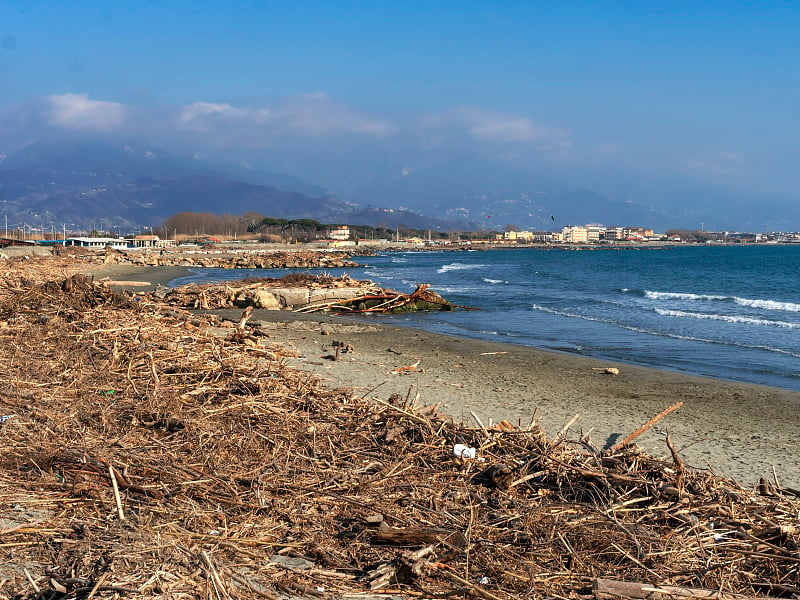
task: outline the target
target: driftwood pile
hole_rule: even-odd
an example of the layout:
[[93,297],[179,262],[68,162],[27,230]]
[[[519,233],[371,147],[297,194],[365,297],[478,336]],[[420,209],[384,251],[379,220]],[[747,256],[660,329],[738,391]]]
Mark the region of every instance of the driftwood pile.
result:
[[549,438],[536,423],[463,426],[407,397],[366,398],[322,387],[312,374],[283,367],[278,349],[256,328],[231,326],[141,297],[117,294],[78,276],[54,283],[6,281],[0,292],[0,596],[19,598],[327,598],[387,594],[411,598],[731,598],[742,596],[798,597],[800,593],[800,541],[797,493],[763,481],[757,490],[744,489],[735,482],[684,467],[677,448],[666,462],[641,453],[632,442],[603,451],[568,427]]
[[253,307],[267,309],[292,309],[297,312],[330,312],[351,314],[381,312],[434,311],[453,310],[457,307],[429,289],[427,284],[419,284],[413,293],[407,294],[380,287],[372,281],[352,279],[348,276],[334,277],[326,275],[292,274],[279,278],[253,278],[218,284],[193,284],[162,292],[157,295],[167,304],[185,308],[213,309]]
[[0,267],[4,280],[29,282],[38,281],[60,280],[77,273],[87,272],[102,269],[102,261],[97,259],[97,255],[85,253],[55,258],[51,256],[39,256],[23,255],[0,260]]
[[104,253],[105,263],[128,264],[136,266],[172,266],[239,269],[314,268],[352,268],[360,265],[352,260],[350,254],[343,252],[326,252],[309,250],[291,251],[242,251],[202,250],[187,251],[180,249],[172,249],[163,251],[147,250],[122,251],[110,249]]

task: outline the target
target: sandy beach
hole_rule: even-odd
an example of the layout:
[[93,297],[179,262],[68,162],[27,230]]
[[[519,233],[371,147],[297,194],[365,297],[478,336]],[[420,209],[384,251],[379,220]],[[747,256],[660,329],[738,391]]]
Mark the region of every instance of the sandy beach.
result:
[[[417,404],[437,404],[457,420],[471,421],[473,412],[485,423],[506,419],[527,424],[534,413],[548,433],[555,433],[575,415],[579,415],[570,431],[589,433],[595,445],[601,447],[629,434],[664,409],[680,401],[684,404],[637,441],[646,451],[656,456],[669,455],[663,436],[667,429],[685,460],[692,466],[735,478],[747,485],[755,484],[761,476],[772,479],[775,473],[782,486],[800,488],[800,463],[796,460],[800,427],[800,393],[768,387],[705,378],[517,346],[434,334],[389,324],[379,316],[355,319],[318,315],[300,315],[283,311],[255,311],[250,322],[259,322],[274,341],[296,350],[300,357],[287,359],[290,365],[316,373],[328,386],[351,388],[356,395],[386,398],[395,393],[417,399]],[[187,273],[183,268],[135,268],[118,264],[94,272],[95,278],[149,282],[151,286],[130,288],[143,291]],[[335,341],[353,346],[353,352],[341,354],[338,361],[332,360]],[[214,311],[237,321],[241,311]],[[618,367],[619,375],[603,374],[597,369]],[[416,364],[416,370],[395,370]]]

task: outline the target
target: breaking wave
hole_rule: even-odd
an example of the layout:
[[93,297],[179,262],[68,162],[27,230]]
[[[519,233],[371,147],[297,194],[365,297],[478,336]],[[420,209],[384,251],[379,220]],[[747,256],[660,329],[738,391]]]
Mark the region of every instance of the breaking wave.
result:
[[655,312],[660,315],[664,316],[690,318],[708,320],[722,321],[726,322],[753,325],[773,326],[794,329],[800,329],[800,324],[766,319],[762,319],[738,315],[727,315],[700,313],[676,310],[668,310],[656,308]]
[[660,292],[645,290],[643,295],[647,298],[653,299],[674,300],[691,300],[718,301],[729,300],[731,297],[720,295],[714,295],[670,292]]
[[783,302],[770,300],[750,299],[737,297],[733,297],[734,302],[739,305],[744,306],[768,310],[791,312],[800,312],[800,304],[788,302]]
[[[614,320],[588,316],[551,308],[536,304],[531,304],[532,309],[560,316],[608,324],[627,330],[654,336],[687,341],[713,344],[748,349],[765,351],[800,358],[800,354],[789,350],[764,345],[750,344],[732,341],[724,341],[708,338],[684,335],[632,326]],[[800,327],[800,325],[790,324],[793,328]]]
[[[800,312],[800,303],[795,303],[764,299],[751,299],[742,297],[734,296],[711,294],[699,294],[675,292],[663,292],[644,290],[641,294],[646,298],[658,300],[708,301],[725,301],[734,303],[740,306],[765,310],[789,312]],[[632,290],[624,287],[621,291],[625,293],[636,293],[638,290]]]
[[472,270],[482,268],[487,265],[481,264],[452,263],[443,266],[437,269],[437,273],[442,274],[450,271],[461,270]]

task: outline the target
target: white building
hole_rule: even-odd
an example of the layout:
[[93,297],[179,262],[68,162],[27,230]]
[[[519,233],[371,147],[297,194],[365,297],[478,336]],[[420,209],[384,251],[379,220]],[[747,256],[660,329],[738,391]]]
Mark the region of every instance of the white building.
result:
[[345,225],[328,230],[328,237],[333,240],[342,241],[346,241],[350,239],[350,231],[349,226]]
[[124,239],[118,238],[90,237],[76,237],[66,239],[64,245],[69,246],[96,248],[104,248],[108,246],[118,249],[125,249],[130,247],[130,242]]
[[587,227],[583,226],[566,226],[562,228],[563,243],[588,243],[589,239],[589,235]]

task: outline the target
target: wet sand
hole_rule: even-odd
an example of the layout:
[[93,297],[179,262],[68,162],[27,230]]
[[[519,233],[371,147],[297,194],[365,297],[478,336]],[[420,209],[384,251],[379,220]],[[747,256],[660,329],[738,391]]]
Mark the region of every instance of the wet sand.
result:
[[[763,386],[705,378],[519,346],[434,334],[388,324],[379,316],[348,319],[323,315],[299,315],[283,311],[255,311],[251,321],[259,321],[274,341],[299,351],[301,358],[286,359],[290,365],[314,372],[330,386],[351,388],[356,395],[386,399],[395,392],[423,404],[437,404],[457,420],[470,421],[472,410],[486,423],[506,419],[527,424],[534,413],[551,436],[576,414],[580,415],[570,431],[591,433],[592,442],[601,447],[625,436],[669,406],[680,401],[685,403],[637,441],[648,452],[657,456],[669,456],[663,433],[668,430],[686,462],[698,468],[712,468],[715,473],[735,478],[750,486],[761,476],[772,479],[773,467],[781,485],[800,489],[800,393]],[[163,284],[188,272],[182,268],[136,268],[120,265],[94,272],[95,277]],[[332,360],[334,341],[352,345],[355,352],[342,354],[337,362]],[[618,367],[619,375],[604,375],[596,369]],[[213,311],[236,320],[242,311]],[[393,371],[414,364],[418,370]]]

